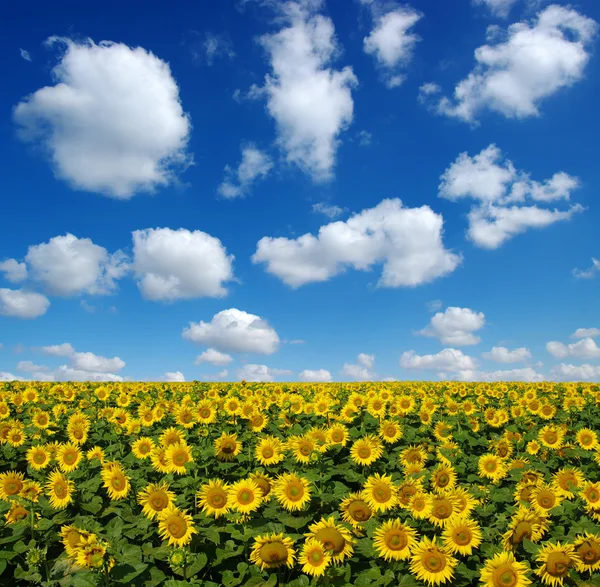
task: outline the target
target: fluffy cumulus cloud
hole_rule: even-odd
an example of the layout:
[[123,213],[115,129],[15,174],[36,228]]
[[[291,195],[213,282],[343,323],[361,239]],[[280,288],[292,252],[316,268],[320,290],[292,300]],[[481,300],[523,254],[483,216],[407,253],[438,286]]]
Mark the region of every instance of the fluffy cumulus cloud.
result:
[[[438,96],[438,92],[432,91],[431,84],[421,89],[421,99],[427,103],[438,113],[475,124],[482,111],[489,110],[510,118],[524,118],[538,115],[541,101],[562,89],[571,86],[583,78],[585,69],[590,57],[591,46],[597,31],[597,23],[571,8],[551,5],[539,12],[531,22],[524,21],[510,25],[505,32],[496,26],[488,28],[488,43],[475,49],[476,64],[471,73],[456,86],[453,99]],[[496,0],[493,4],[502,4]]]
[[179,371],[175,371],[177,372],[165,372],[162,378],[161,377],[161,381],[168,382],[184,382],[186,381],[185,377],[183,373]]
[[195,362],[196,365],[207,363],[218,366],[223,366],[228,364],[232,362],[233,358],[229,355],[225,353],[222,353],[212,348],[210,348],[205,351],[196,357]]
[[51,72],[56,85],[43,87],[22,100],[13,110],[22,140],[41,142],[49,154],[56,175],[67,181],[76,189],[100,193],[117,198],[126,199],[141,191],[153,191],[174,181],[176,170],[192,161],[186,151],[191,124],[180,103],[178,87],[167,63],[141,47],[131,48],[124,44],[105,41],[96,44],[91,40],[79,42],[63,38],[50,38],[48,44],[61,50],[60,60]]
[[242,368],[238,369],[236,374],[238,380],[244,380],[250,382],[273,382],[277,376],[289,375],[293,372],[286,370],[271,368],[265,365],[251,364],[245,364]]
[[0,316],[12,317],[24,319],[33,319],[45,314],[51,304],[48,298],[41,294],[20,289],[14,290],[6,288],[0,288]]
[[21,377],[13,374],[9,372],[1,371],[0,372],[0,381],[2,382],[17,381],[22,381],[25,379]]
[[594,277],[598,274],[600,274],[600,261],[592,257],[592,264],[589,268],[585,270],[575,269],[573,271],[573,275],[577,278],[586,279],[590,279]]
[[562,363],[551,368],[551,376],[554,380],[561,381],[591,381],[596,382],[600,381],[600,366],[597,366],[588,364],[576,365]]
[[212,381],[224,379],[229,376],[227,375],[229,374],[227,369],[223,369],[223,370],[217,373],[210,375],[203,375],[202,378],[207,381]]
[[75,352],[74,347],[69,343],[63,343],[56,345],[51,345],[42,347],[41,350],[44,354],[51,356],[60,357],[68,357],[72,356]]
[[600,328],[579,328],[570,336],[573,338],[578,338],[576,339],[585,338],[591,338],[595,337],[600,336]]
[[532,358],[531,352],[526,347],[517,348],[512,351],[505,347],[500,346],[496,346],[491,349],[491,351],[482,353],[483,358],[502,363],[513,363],[525,361]]
[[522,368],[507,370],[500,370],[488,372],[475,370],[470,370],[458,371],[452,374],[448,375],[441,373],[439,375],[441,379],[445,379],[465,381],[484,381],[488,382],[511,381],[534,382],[545,381],[544,375],[538,373],[531,367]]
[[331,373],[327,370],[323,369],[317,370],[304,370],[299,373],[298,377],[300,381],[307,382],[332,382],[332,377]]
[[507,18],[513,6],[519,0],[473,0],[473,4],[477,6],[485,6],[493,16],[503,18]]
[[306,234],[296,239],[263,237],[257,244],[257,250],[251,259],[255,263],[266,262],[267,270],[281,279],[288,285],[295,288],[308,283],[325,281],[351,267],[356,270],[369,270],[373,264],[383,264],[383,270],[377,286],[385,287],[418,286],[450,273],[461,263],[461,257],[444,248],[442,240],[443,217],[435,213],[427,206],[416,208],[405,208],[399,199],[384,200],[374,208],[364,210],[345,221],[332,222],[320,228],[318,236]]
[[233,256],[229,255],[219,239],[200,231],[191,231],[184,229],[173,230],[166,228],[133,231],[133,261],[132,268],[138,280],[138,286],[144,298],[155,301],[168,301],[206,297],[221,297],[228,293],[223,283],[234,278],[232,266]]
[[476,201],[468,215],[469,227],[466,235],[479,247],[495,249],[511,238],[531,228],[541,228],[562,220],[568,220],[576,213],[582,211],[583,207],[577,204],[564,210],[541,207],[553,201],[569,200],[572,191],[580,186],[579,179],[561,171],[542,182],[532,180],[526,172],[516,169],[512,161],[505,159],[500,149],[493,143],[476,155],[471,156],[465,151],[442,173],[438,196],[455,202],[461,199],[470,199]]
[[34,364],[32,361],[20,361],[17,365],[16,370],[23,372],[31,373],[44,371],[48,370],[48,367],[41,365]]
[[116,281],[124,276],[128,270],[127,257],[121,250],[110,255],[104,247],[94,244],[89,238],[78,238],[68,232],[66,235],[52,238],[46,243],[30,246],[25,258],[31,280],[40,283],[50,294],[62,296],[71,296],[85,293],[92,295],[105,295],[113,293],[116,289]]
[[77,370],[102,373],[109,373],[115,371],[119,371],[125,366],[125,362],[118,357],[108,358],[96,355],[90,352],[74,352],[70,358],[70,367]]
[[443,312],[438,312],[432,317],[429,325],[425,328],[417,332],[417,334],[438,338],[442,344],[457,346],[474,345],[482,340],[473,333],[481,329],[485,323],[485,316],[483,312],[475,312],[469,308],[449,307]]
[[332,205],[321,202],[312,205],[313,212],[320,213],[326,216],[331,219],[333,219],[343,214],[344,209],[336,205]]
[[374,379],[376,375],[372,370],[374,365],[375,357],[374,355],[369,355],[365,353],[360,353],[355,364],[345,363],[340,371],[342,377],[357,381],[369,381]]
[[323,4],[322,0],[277,3],[284,25],[278,32],[262,36],[259,41],[268,54],[271,71],[266,77],[263,87],[253,87],[251,93],[255,97],[266,97],[268,113],[276,120],[278,131],[277,142],[284,152],[288,162],[297,165],[312,176],[315,181],[323,181],[331,179],[340,141],[339,136],[352,122],[354,105],[351,91],[358,81],[350,66],[337,71],[330,65],[339,52],[332,20],[317,12]]
[[546,350],[552,355],[557,358],[561,358],[570,357],[582,359],[600,359],[600,348],[592,338],[588,337],[589,338],[583,338],[577,342],[566,345],[557,341],[551,341],[546,344]]
[[81,381],[104,382],[114,381],[119,382],[125,381],[123,377],[117,374],[100,372],[90,372],[90,371],[74,369],[66,365],[62,365],[54,371],[54,381]]
[[25,263],[20,263],[14,259],[8,259],[0,263],[0,272],[3,272],[6,280],[12,283],[18,283],[27,279],[27,267]]
[[373,28],[368,36],[364,38],[364,51],[374,57],[378,65],[384,73],[384,81],[389,88],[397,87],[401,85],[405,78],[401,70],[407,66],[412,58],[415,45],[421,39],[417,35],[410,31],[423,15],[409,6],[396,7],[392,5],[389,10],[385,10],[383,1],[362,2],[370,6],[373,17]]
[[252,144],[242,147],[242,158],[236,170],[227,165],[225,169],[226,176],[225,180],[219,185],[218,192],[223,198],[230,199],[238,198],[247,195],[253,183],[259,179],[266,178],[273,166],[273,164],[269,156]]
[[474,371],[477,366],[476,360],[470,356],[457,349],[451,348],[446,348],[436,354],[422,355],[417,355],[414,350],[407,351],[402,354],[400,358],[400,366],[406,369],[414,369],[444,371],[454,372],[465,371]]
[[280,340],[275,330],[264,320],[260,317],[237,309],[231,308],[217,313],[210,322],[201,321],[197,323],[191,322],[189,327],[183,330],[182,337],[187,340],[212,347],[217,350],[226,352],[257,353],[270,355],[277,351]]

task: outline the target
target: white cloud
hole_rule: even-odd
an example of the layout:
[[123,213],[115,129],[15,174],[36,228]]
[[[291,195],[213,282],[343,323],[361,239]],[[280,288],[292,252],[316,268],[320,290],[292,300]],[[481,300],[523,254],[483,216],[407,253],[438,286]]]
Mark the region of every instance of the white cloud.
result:
[[80,302],[80,307],[81,305],[82,309],[88,313],[95,313],[96,309],[96,307],[90,304],[85,300],[82,299]]
[[47,355],[59,357],[71,357],[75,353],[75,349],[73,347],[70,343],[63,343],[58,345],[45,346],[41,348],[42,352]]
[[184,382],[186,381],[185,377],[182,372],[178,371],[174,372],[165,372],[162,378],[161,377],[161,381],[168,382]]
[[353,380],[360,381],[369,381],[374,379],[376,375],[372,370],[374,364],[375,356],[361,353],[357,356],[357,360],[356,364],[351,364],[345,363],[340,372],[343,377],[347,377]]
[[587,337],[580,340],[578,342],[566,345],[557,341],[551,341],[547,343],[546,350],[553,356],[558,358],[573,357],[583,359],[596,359],[600,358],[600,349],[592,338]]
[[65,365],[62,365],[55,370],[54,375],[56,381],[83,381],[106,382],[113,381],[120,382],[124,381],[124,378],[118,375],[112,373],[96,372],[74,369]]
[[407,369],[418,369],[455,372],[476,370],[477,365],[476,361],[473,357],[466,355],[461,351],[453,348],[446,348],[436,354],[419,356],[414,350],[407,351],[402,354],[400,360],[400,366]]
[[8,259],[0,263],[0,272],[3,272],[5,279],[12,283],[18,283],[27,279],[27,267],[25,263],[20,263],[14,259]]
[[589,364],[585,364],[577,366],[570,364],[561,363],[561,364],[552,368],[551,373],[552,378],[558,381],[600,381],[600,366],[593,366]]
[[254,144],[248,144],[242,148],[242,159],[236,170],[228,166],[225,167],[226,177],[222,184],[218,187],[218,192],[223,198],[232,199],[245,196],[250,190],[253,183],[258,179],[264,179],[268,175],[272,168],[273,164],[269,156],[260,150]]
[[232,362],[233,358],[229,355],[220,352],[212,348],[210,348],[205,351],[196,357],[194,364],[199,365],[199,364],[208,363],[218,366],[223,366],[228,364]]
[[119,357],[109,358],[102,357],[90,352],[75,352],[70,357],[70,367],[76,370],[103,373],[108,373],[121,370],[125,366],[125,362],[120,359]]
[[5,288],[0,288],[0,316],[13,317],[25,319],[33,319],[45,314],[50,304],[48,298],[41,294],[32,292],[28,292],[20,289],[16,290]]
[[228,36],[208,31],[203,34],[201,38],[192,43],[191,50],[194,61],[199,62],[204,62],[211,67],[217,59],[222,58],[232,59],[235,55],[232,43]]
[[483,327],[485,323],[485,316],[483,312],[475,312],[469,308],[449,307],[443,312],[438,312],[431,318],[430,325],[416,333],[425,336],[437,337],[444,344],[457,346],[472,345],[479,343],[481,339],[473,333]]
[[460,371],[449,377],[449,379],[467,381],[482,381],[489,382],[506,381],[537,382],[546,380],[544,375],[537,373],[532,367],[523,368],[508,370],[501,370],[490,372],[471,370]]
[[191,124],[180,103],[179,90],[167,63],[141,47],[131,48],[124,44],[105,41],[96,44],[91,40],[76,42],[70,39],[51,37],[46,44],[64,49],[52,73],[56,85],[41,88],[21,101],[14,109],[14,120],[19,126],[19,134],[23,140],[41,141],[50,156],[56,175],[67,181],[76,189],[100,193],[126,200],[139,191],[153,191],[174,181],[177,169],[190,163],[192,158],[185,151]]
[[20,55],[24,60],[25,60],[29,62],[33,61],[32,60],[30,53],[26,50],[21,48],[19,49]]
[[523,347],[517,348],[512,351],[505,347],[496,346],[491,349],[491,351],[482,353],[482,357],[491,360],[502,363],[511,363],[524,361],[532,358],[531,352],[527,348]]
[[370,146],[371,145],[373,140],[373,136],[371,132],[364,130],[362,130],[357,133],[358,142],[359,146],[366,147]]
[[203,375],[202,377],[204,380],[211,381],[215,380],[224,379],[228,376],[228,371],[229,370],[225,369],[213,375]]
[[583,207],[577,204],[564,211],[541,208],[537,205],[529,206],[520,205],[528,199],[538,202],[547,203],[554,200],[569,200],[571,191],[579,187],[579,179],[561,171],[542,182],[531,180],[527,173],[517,170],[511,160],[503,160],[502,151],[492,144],[471,158],[466,151],[461,153],[442,175],[439,187],[439,196],[454,201],[463,198],[475,199],[480,205],[472,207],[468,215],[469,225],[467,236],[479,247],[491,249],[498,248],[507,240],[531,228],[541,228],[562,220],[569,220],[574,213],[583,211]]
[[344,213],[344,209],[336,205],[329,205],[320,201],[319,203],[313,204],[312,208],[313,212],[321,213],[328,217],[328,218],[333,219]]
[[369,270],[373,264],[383,263],[383,271],[378,283],[380,287],[414,286],[430,282],[453,271],[461,262],[461,257],[444,248],[442,240],[443,217],[435,213],[427,206],[416,208],[404,208],[398,198],[381,201],[376,207],[364,210],[345,221],[332,222],[321,227],[317,237],[307,234],[295,239],[263,237],[257,244],[257,250],[251,259],[255,263],[265,262],[269,273],[276,275],[288,285],[295,288],[308,283],[325,281],[351,267],[357,270]]
[[304,340],[300,339],[294,339],[289,341],[289,344],[304,344],[305,342]]
[[339,52],[332,20],[316,12],[322,5],[322,0],[298,2],[293,1],[276,4],[286,25],[276,33],[262,36],[259,41],[268,53],[272,73],[265,76],[265,85],[261,88],[254,86],[249,94],[253,97],[266,97],[268,113],[276,120],[278,131],[277,142],[286,154],[287,161],[297,165],[312,176],[315,181],[323,181],[331,179],[341,132],[349,126],[353,118],[353,102],[351,90],[358,82],[350,66],[336,71],[329,66]]
[[600,336],[600,328],[578,328],[571,336],[571,338],[591,338],[595,337]]
[[213,347],[218,350],[229,352],[239,352],[258,353],[270,355],[276,352],[280,341],[276,331],[264,320],[258,316],[237,309],[231,308],[215,314],[210,323],[202,322],[196,323],[190,322],[190,326],[183,330],[182,337],[193,342]]
[[49,367],[37,365],[30,361],[20,361],[17,365],[16,369],[19,371],[32,373],[35,372],[47,371]]
[[138,230],[133,232],[133,248],[134,258],[132,266],[138,280],[138,286],[144,298],[155,301],[171,301],[179,299],[190,299],[202,297],[223,297],[227,292],[222,283],[233,279],[232,261],[234,257],[229,255],[219,239],[200,231],[190,231],[182,228],[175,230],[164,228],[152,229]]
[[320,369],[318,370],[303,370],[298,376],[299,380],[305,382],[332,382],[332,376],[330,372],[324,369]]
[[0,381],[4,382],[13,381],[24,381],[24,379],[23,378],[13,374],[9,372],[0,371]]
[[436,299],[437,300],[432,300],[426,303],[427,309],[431,312],[435,312],[440,309],[443,305],[443,304],[442,300]]
[[46,243],[29,247],[26,259],[31,279],[44,285],[50,294],[64,296],[70,296],[85,293],[92,295],[108,295],[116,290],[116,280],[124,276],[128,269],[127,258],[121,251],[111,254],[104,248],[95,244],[89,238],[78,238],[68,232],[66,235],[52,238]]
[[372,368],[374,364],[375,356],[373,355],[369,355],[364,353],[360,353],[357,358],[357,363],[362,366],[368,369]]
[[580,278],[589,279],[594,277],[598,273],[600,273],[600,261],[592,257],[592,265],[589,269],[585,270],[581,270],[575,269],[573,270],[573,274],[576,278]]
[[509,13],[513,6],[518,0],[472,0],[474,5],[477,5],[481,6],[485,5],[493,16],[504,18],[508,17]]
[[572,9],[552,4],[538,13],[532,23],[524,21],[510,25],[505,33],[500,27],[494,27],[488,36],[488,43],[475,49],[476,64],[471,73],[456,86],[453,99],[443,97],[433,105],[437,113],[456,118],[475,125],[481,112],[487,109],[501,114],[508,118],[524,118],[539,115],[539,106],[542,100],[556,93],[562,88],[570,87],[583,78],[585,68],[590,57],[590,48],[597,31],[597,23]]
[[275,377],[282,375],[288,375],[292,373],[291,371],[272,368],[267,367],[266,365],[250,364],[245,364],[242,368],[238,369],[236,373],[238,380],[244,380],[250,382],[271,382],[275,380]]
[[373,29],[368,36],[364,38],[364,51],[374,57],[379,67],[385,72],[384,81],[389,88],[398,87],[403,83],[405,77],[401,72],[402,68],[406,67],[412,58],[415,45],[421,38],[409,31],[421,18],[422,14],[410,7],[397,7],[385,13],[381,12],[379,3],[371,3],[374,23]]

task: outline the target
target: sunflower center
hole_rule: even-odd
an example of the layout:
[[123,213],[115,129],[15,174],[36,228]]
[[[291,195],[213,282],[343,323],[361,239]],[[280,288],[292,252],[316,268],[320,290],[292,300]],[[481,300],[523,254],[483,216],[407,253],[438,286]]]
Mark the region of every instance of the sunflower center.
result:
[[207,494],[207,501],[212,508],[216,509],[220,509],[224,507],[227,501],[226,495],[221,491],[217,491]]
[[210,417],[211,413],[210,409],[208,408],[202,408],[200,411],[200,417],[204,419],[206,419]]
[[438,573],[442,571],[446,566],[446,558],[443,553],[436,549],[431,549],[426,552],[424,557],[422,559],[422,563],[425,568],[431,573]]
[[186,453],[182,451],[174,454],[173,459],[174,464],[178,466],[182,466],[186,464],[188,462],[188,458],[187,453]]
[[558,435],[553,431],[549,431],[544,434],[544,439],[548,444],[552,444],[556,443],[558,439]]
[[38,424],[43,425],[45,425],[48,421],[48,417],[45,415],[41,415],[37,417]]
[[499,566],[494,572],[492,578],[492,584],[496,587],[513,587],[518,584],[519,578],[515,570],[510,566],[505,564]]
[[125,485],[124,479],[122,475],[119,473],[115,473],[112,479],[111,480],[111,484],[113,488],[119,491],[123,489]]
[[592,435],[584,434],[580,436],[580,444],[587,446],[593,444],[593,438],[590,436]]
[[406,548],[408,544],[408,540],[407,536],[405,532],[397,529],[398,530],[392,530],[386,534],[384,541],[388,549],[394,551],[400,551]]
[[141,454],[148,454],[151,450],[150,444],[144,443],[140,445],[138,449]]
[[568,491],[572,488],[578,485],[576,477],[573,473],[566,473],[559,476],[558,483],[561,489]]
[[314,550],[308,555],[307,559],[313,567],[318,567],[324,564],[326,559],[322,552],[318,551],[319,550]]
[[455,543],[460,546],[465,546],[470,544],[472,539],[472,535],[470,529],[465,527],[459,527],[454,530],[453,535],[453,539]]
[[589,501],[593,503],[594,503],[600,500],[600,493],[597,489],[593,488],[591,488],[586,491],[586,495]]
[[67,493],[65,485],[61,482],[58,482],[54,487],[54,491],[55,495],[59,498],[63,498],[66,494]]
[[77,460],[78,453],[71,451],[67,452],[63,455],[63,459],[66,465],[74,465]]
[[498,468],[498,463],[494,460],[489,460],[484,464],[484,468],[488,473],[492,473],[496,471]]
[[292,482],[287,485],[285,489],[285,493],[287,498],[292,501],[299,501],[303,497],[304,493],[304,488],[298,483]]
[[400,500],[403,505],[407,505],[411,497],[417,493],[417,489],[413,486],[408,485],[400,489]]
[[533,533],[533,529],[531,523],[526,521],[520,521],[516,526],[513,531],[511,539],[511,543],[515,545],[520,543],[526,538],[531,539]]
[[373,490],[372,494],[374,499],[379,503],[385,503],[389,501],[392,497],[392,493],[390,489],[387,485],[377,485]]
[[149,500],[152,507],[155,511],[161,511],[167,506],[169,501],[167,495],[162,491],[157,491],[152,494]]
[[244,489],[238,493],[238,502],[242,504],[242,505],[246,505],[251,504],[254,500],[254,493],[252,490],[248,489]]
[[271,488],[270,484],[266,479],[260,478],[255,478],[254,480],[255,482],[259,487],[262,491],[263,497],[266,497],[270,492]]
[[275,564],[285,562],[288,557],[288,549],[282,542],[272,542],[271,543],[265,544],[260,548],[259,555],[262,561],[268,564]]
[[335,431],[331,433],[331,438],[334,443],[339,443],[343,441],[343,437],[344,438],[342,433],[338,431]]
[[570,557],[564,553],[560,552],[553,552],[548,555],[546,563],[546,572],[552,576],[563,577],[568,573],[570,567],[571,561]]
[[556,500],[556,496],[552,492],[547,490],[542,490],[537,496],[537,501],[540,506],[545,509],[550,509],[555,506]]
[[433,514],[436,518],[445,519],[451,516],[453,512],[452,503],[446,498],[434,500]]
[[593,565],[600,560],[600,550],[599,545],[587,541],[581,544],[577,550],[578,553],[583,562],[588,565]]
[[366,459],[370,457],[371,455],[371,449],[367,446],[362,446],[358,448],[357,452],[358,456],[362,459]]
[[224,442],[221,448],[221,452],[225,453],[226,454],[231,454],[235,452],[236,444],[235,442],[229,440]]
[[322,543],[326,550],[331,550],[336,555],[343,551],[346,543],[345,539],[337,529],[333,528],[322,528],[315,534],[315,538]]
[[444,472],[438,475],[436,479],[436,483],[438,487],[443,487],[447,486],[450,482],[450,478],[448,474]]
[[348,513],[352,519],[358,522],[362,522],[366,521],[370,519],[372,515],[372,511],[366,502],[360,500],[356,500],[351,503],[348,507]]
[[262,453],[263,458],[268,459],[272,458],[274,455],[274,451],[272,447],[268,446],[263,448]]
[[74,548],[78,546],[80,542],[80,535],[77,531],[73,530],[69,531],[69,532],[67,536],[67,540],[69,544],[72,548]]
[[185,520],[176,515],[172,515],[167,518],[166,522],[166,526],[168,530],[169,534],[175,538],[181,538],[186,535],[187,529],[187,524]]

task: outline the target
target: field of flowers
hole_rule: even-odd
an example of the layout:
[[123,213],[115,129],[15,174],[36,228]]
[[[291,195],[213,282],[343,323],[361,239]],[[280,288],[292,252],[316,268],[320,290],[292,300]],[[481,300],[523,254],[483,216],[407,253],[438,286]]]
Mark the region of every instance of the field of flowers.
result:
[[600,447],[596,430],[600,421],[600,386],[596,384],[508,384],[403,382],[366,384],[160,383],[9,383],[0,388],[0,516],[0,584],[86,587],[125,584],[145,586],[305,587],[311,585],[371,587],[432,585],[516,587],[531,585],[600,585]]

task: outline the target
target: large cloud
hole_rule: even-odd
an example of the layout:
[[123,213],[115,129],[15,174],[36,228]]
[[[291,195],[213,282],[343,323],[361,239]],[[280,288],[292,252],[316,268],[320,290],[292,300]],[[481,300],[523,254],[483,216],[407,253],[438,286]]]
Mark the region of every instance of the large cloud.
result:
[[323,5],[320,0],[312,1],[278,3],[285,26],[276,33],[264,35],[259,41],[268,53],[272,72],[265,77],[265,85],[261,88],[253,87],[252,94],[256,97],[265,96],[267,100],[267,110],[277,123],[278,133],[277,141],[285,153],[288,161],[297,165],[318,181],[331,179],[339,141],[339,134],[351,124],[353,116],[353,102],[351,90],[358,82],[350,66],[336,71],[329,66],[339,51],[331,19],[316,12]]
[[232,261],[234,256],[229,255],[219,239],[200,231],[190,231],[185,229],[173,230],[166,228],[133,231],[133,246],[134,258],[132,267],[138,278],[138,285],[143,296],[154,301],[167,301],[205,297],[223,297],[227,292],[222,283],[233,279]]
[[308,283],[325,281],[351,267],[357,270],[368,270],[372,265],[382,263],[384,269],[377,285],[384,287],[414,286],[429,282],[453,271],[461,261],[461,257],[444,248],[442,237],[443,218],[426,206],[415,208],[404,208],[398,198],[381,201],[376,207],[364,210],[345,221],[332,222],[320,228],[318,236],[307,234],[295,239],[263,237],[257,244],[257,250],[251,259],[255,263],[267,263],[267,271],[277,276],[291,287],[298,287]]
[[496,16],[502,18],[506,18],[509,14],[510,11],[513,6],[519,0],[472,0],[474,5],[485,5],[493,16]]
[[0,316],[14,317],[25,319],[32,319],[44,315],[50,305],[50,301],[43,295],[38,293],[21,290],[14,290],[6,288],[0,288]]
[[502,363],[512,363],[524,361],[532,358],[531,352],[527,348],[523,347],[517,348],[512,351],[505,347],[500,346],[496,346],[491,349],[491,351],[482,353],[482,357],[491,360]]
[[251,364],[245,364],[242,368],[238,369],[236,373],[238,380],[243,380],[251,382],[273,382],[277,376],[293,374],[288,370],[283,370],[269,367],[265,365]]
[[407,369],[417,369],[443,371],[448,371],[452,372],[461,371],[475,370],[477,365],[475,359],[459,350],[452,348],[446,348],[436,354],[424,355],[420,356],[413,350],[407,351],[403,353],[400,359],[400,366]]
[[24,140],[41,141],[51,157],[56,175],[70,183],[74,188],[126,199],[141,191],[152,191],[173,181],[176,169],[190,161],[186,147],[191,124],[181,105],[178,88],[167,63],[141,47],[131,48],[124,44],[105,41],[96,44],[91,40],[79,42],[63,38],[50,38],[49,45],[64,48],[59,63],[51,70],[56,85],[41,88],[21,101],[14,110],[14,118],[19,127],[19,134]]
[[573,338],[591,338],[595,337],[600,336],[600,328],[579,328],[570,336]]
[[551,355],[558,358],[573,357],[581,359],[596,359],[600,358],[600,349],[593,339],[588,337],[580,339],[578,342],[566,345],[557,341],[551,341],[547,343],[546,348]]
[[304,370],[299,373],[298,377],[300,381],[307,382],[332,382],[332,377],[331,373],[327,370],[323,369],[317,370]]
[[191,322],[189,327],[183,330],[182,337],[193,342],[213,347],[219,351],[232,352],[270,354],[276,352],[280,341],[276,331],[264,320],[258,316],[237,309],[231,308],[217,313],[209,323],[203,321],[196,323]]
[[[597,23],[570,8],[552,5],[539,12],[533,22],[520,22],[510,25],[505,32],[495,26],[488,29],[488,43],[475,49],[476,65],[472,72],[456,86],[453,100],[446,97],[434,100],[433,107],[438,113],[459,119],[474,124],[482,111],[489,110],[499,113],[509,118],[524,118],[538,115],[541,101],[562,89],[571,86],[583,78],[585,68],[590,58],[590,49],[597,30]],[[421,98],[426,102],[431,102],[436,92],[429,83],[422,87]]]
[[205,363],[209,363],[216,366],[224,366],[232,362],[233,358],[229,355],[225,353],[222,353],[212,348],[210,348],[205,351],[196,357],[194,364],[198,365]]
[[552,378],[558,381],[600,381],[600,366],[594,366],[589,364],[575,365],[562,363],[550,369]]
[[485,316],[483,312],[475,312],[469,308],[449,307],[443,312],[438,312],[431,318],[430,325],[416,333],[425,336],[430,336],[438,338],[443,344],[456,346],[473,345],[479,343],[481,339],[473,333],[481,329],[485,323]]
[[20,263],[13,259],[8,259],[0,263],[0,272],[3,272],[6,279],[12,283],[18,283],[24,281],[27,277],[27,267],[25,263]]

